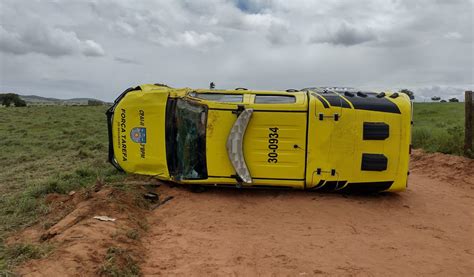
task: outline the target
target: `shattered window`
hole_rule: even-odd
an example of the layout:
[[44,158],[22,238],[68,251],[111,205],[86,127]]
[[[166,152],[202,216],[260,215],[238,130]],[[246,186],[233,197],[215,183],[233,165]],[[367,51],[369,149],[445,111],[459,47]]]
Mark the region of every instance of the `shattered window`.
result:
[[194,92],[190,94],[190,96],[202,99],[219,102],[236,103],[242,103],[243,101],[243,95],[241,94],[234,94],[214,93],[200,93]]
[[181,99],[168,101],[166,125],[166,142],[168,167],[170,172],[177,180],[186,179],[207,179],[206,152],[206,133],[207,107],[188,101]]

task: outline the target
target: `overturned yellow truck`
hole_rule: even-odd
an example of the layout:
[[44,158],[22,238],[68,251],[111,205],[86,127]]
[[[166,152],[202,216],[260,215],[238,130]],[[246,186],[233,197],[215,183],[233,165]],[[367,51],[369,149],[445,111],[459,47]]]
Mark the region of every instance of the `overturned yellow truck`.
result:
[[107,113],[109,140],[109,161],[118,169],[131,173],[149,175],[164,180],[187,184],[247,187],[275,187],[330,191],[363,192],[403,191],[406,187],[407,181],[411,133],[411,104],[408,96],[404,94],[384,92],[376,93],[334,88],[308,88],[300,90],[274,91],[259,91],[240,88],[234,90],[175,88],[158,84],[153,85],[143,85],[128,89],[119,96]]

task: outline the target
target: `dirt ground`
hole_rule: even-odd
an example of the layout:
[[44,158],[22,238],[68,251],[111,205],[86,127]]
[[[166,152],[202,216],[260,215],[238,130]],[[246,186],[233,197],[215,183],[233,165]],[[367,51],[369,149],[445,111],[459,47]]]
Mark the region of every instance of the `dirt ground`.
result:
[[[105,201],[115,192],[104,189],[87,198],[76,199],[72,212],[40,236],[57,247],[47,258],[31,261],[16,269],[23,276],[86,276],[103,274],[104,260],[111,246],[127,249],[145,276],[173,275],[184,276],[269,276],[403,276],[426,275],[449,276],[474,276],[474,160],[442,154],[426,154],[417,150],[412,155],[411,170],[408,191],[396,194],[390,193],[374,195],[348,195],[298,191],[211,189],[202,193],[194,193],[186,188],[162,185],[156,190],[162,199],[173,196],[170,200],[156,208],[140,209]],[[34,240],[41,235],[27,229],[11,240],[30,239]],[[99,212],[117,218],[116,222],[102,222],[91,218]],[[140,238],[123,235],[132,228],[139,230]],[[122,197],[115,198],[130,202]],[[147,222],[147,227],[139,222]]]

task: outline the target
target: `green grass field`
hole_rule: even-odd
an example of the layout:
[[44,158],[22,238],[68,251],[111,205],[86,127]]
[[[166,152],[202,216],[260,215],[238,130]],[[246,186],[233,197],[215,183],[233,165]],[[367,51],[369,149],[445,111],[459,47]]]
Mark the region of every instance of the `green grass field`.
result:
[[462,155],[464,142],[464,103],[414,103],[414,117],[413,136],[412,140],[414,148],[422,148],[429,152],[438,152],[450,154]]
[[50,106],[47,107],[0,108],[0,192],[2,196],[0,200],[0,275],[8,269],[16,260],[18,249],[24,254],[34,257],[40,251],[33,246],[16,246],[12,249],[7,247],[2,243],[8,233],[33,224],[44,214],[48,212],[48,208],[44,203],[44,196],[49,193],[65,193],[85,187],[94,185],[97,179],[107,181],[117,180],[124,177],[107,162],[107,128],[104,114],[106,107],[70,107]]
[[[1,242],[9,233],[35,223],[48,211],[48,206],[44,204],[44,196],[50,193],[64,193],[94,185],[97,179],[109,182],[123,179],[124,175],[117,172],[107,161],[107,128],[104,114],[106,107],[72,107],[50,106],[48,107],[0,108],[0,192],[2,196],[0,200],[0,275],[4,274],[11,266],[28,258],[41,256],[44,250],[32,245],[17,245],[13,247],[7,247]],[[413,143],[415,148],[423,148],[429,151],[458,154],[462,154],[464,108],[463,103],[415,103],[414,115]]]

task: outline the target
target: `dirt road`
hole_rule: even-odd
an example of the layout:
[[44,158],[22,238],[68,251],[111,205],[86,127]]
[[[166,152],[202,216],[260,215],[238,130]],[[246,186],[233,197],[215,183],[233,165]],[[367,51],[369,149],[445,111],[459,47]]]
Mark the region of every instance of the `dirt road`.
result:
[[374,196],[348,196],[287,191],[252,191],[214,190],[199,194],[194,194],[178,189],[168,192],[175,195],[176,200],[153,213],[152,229],[147,240],[147,259],[142,268],[143,272],[150,275],[158,274],[205,275],[209,274],[250,276],[259,275],[310,275],[319,274],[365,276],[436,274],[443,276],[474,275],[473,187],[454,186],[441,181],[436,181],[415,171],[410,179],[410,189],[405,193]]
[[[397,194],[383,194],[372,196],[348,195],[295,191],[212,189],[203,193],[193,193],[184,188],[163,186],[159,188],[160,195],[174,195],[173,199],[148,214],[147,218],[150,228],[140,240],[141,258],[140,268],[144,275],[164,275],[198,276],[217,275],[246,276],[270,275],[297,276],[329,275],[334,276],[403,276],[426,275],[449,276],[474,276],[474,161],[457,157],[439,154],[429,155],[417,152],[413,155],[412,168],[408,191]],[[43,275],[48,267],[48,260],[54,260],[54,253],[51,257],[29,263],[21,269],[22,274]],[[61,257],[75,262],[74,253],[63,251]],[[82,273],[71,271],[64,271],[73,275]],[[82,262],[82,267],[93,266]]]

